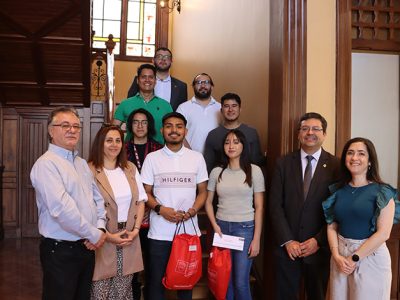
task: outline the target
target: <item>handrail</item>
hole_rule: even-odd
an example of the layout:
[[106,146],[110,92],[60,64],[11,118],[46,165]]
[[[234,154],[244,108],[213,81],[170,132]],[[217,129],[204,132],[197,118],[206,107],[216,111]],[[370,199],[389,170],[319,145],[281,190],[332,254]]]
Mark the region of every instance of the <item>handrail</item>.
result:
[[4,232],[3,215],[3,174],[5,167],[6,166],[1,165],[0,168],[0,240],[3,240],[4,238]]
[[113,51],[116,44],[113,40],[113,36],[111,33],[105,43],[106,48],[92,48],[92,59],[91,82],[91,101],[95,100],[102,101],[106,101],[106,109],[105,122],[111,122],[113,118],[114,110],[114,93],[115,89],[114,80],[114,56]]

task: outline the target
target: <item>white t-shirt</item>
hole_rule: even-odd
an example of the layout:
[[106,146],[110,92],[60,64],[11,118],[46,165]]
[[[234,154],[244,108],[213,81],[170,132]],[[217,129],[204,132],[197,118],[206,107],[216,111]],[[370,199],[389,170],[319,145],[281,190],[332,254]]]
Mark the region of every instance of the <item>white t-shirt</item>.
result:
[[[144,162],[141,172],[142,182],[153,186],[153,193],[158,203],[166,207],[171,207],[177,210],[181,210],[186,211],[194,205],[196,194],[197,184],[207,181],[208,177],[206,166],[203,156],[199,153],[183,147],[177,152],[173,152],[166,147],[148,154]],[[150,227],[148,237],[152,239],[159,240],[172,241],[176,227],[176,224],[168,221],[156,213],[152,210],[150,214]],[[192,222],[189,220],[185,222],[186,232],[189,234],[195,234]],[[197,214],[193,219],[197,234],[200,235],[197,219]],[[182,228],[180,232],[184,232]]]
[[[118,209],[118,222],[126,222],[128,217],[128,213],[130,205],[132,198],[132,192],[129,183],[123,170],[119,167],[115,168],[117,169],[110,170],[103,168],[113,192]],[[138,170],[136,169],[135,175],[135,179],[138,187],[138,201],[147,201],[148,198],[143,186]]]
[[187,125],[188,133],[186,138],[192,150],[202,153],[204,152],[205,142],[209,132],[219,126],[221,119],[221,115],[220,110],[222,105],[211,96],[211,100],[207,106],[204,106],[199,103],[201,102],[194,97],[192,99],[183,103],[178,107],[177,112],[181,113],[187,120]]

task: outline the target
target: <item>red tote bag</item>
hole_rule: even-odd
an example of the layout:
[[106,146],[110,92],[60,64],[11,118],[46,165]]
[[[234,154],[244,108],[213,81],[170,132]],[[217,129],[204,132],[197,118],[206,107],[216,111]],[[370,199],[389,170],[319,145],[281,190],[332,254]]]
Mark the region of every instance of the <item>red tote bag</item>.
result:
[[212,247],[209,258],[208,263],[208,285],[216,300],[222,300],[226,299],[226,295],[229,283],[231,270],[231,256],[230,249],[220,248],[216,247]]
[[[198,238],[196,229],[195,228],[196,235],[191,235],[186,233],[184,222],[180,222],[177,226],[172,244],[172,248],[167,266],[165,275],[162,281],[163,285],[168,289],[175,290],[191,290],[199,280],[202,274],[202,253],[199,236]],[[184,232],[183,234],[178,234],[182,224],[183,224]],[[191,219],[193,226],[194,226],[193,220]]]

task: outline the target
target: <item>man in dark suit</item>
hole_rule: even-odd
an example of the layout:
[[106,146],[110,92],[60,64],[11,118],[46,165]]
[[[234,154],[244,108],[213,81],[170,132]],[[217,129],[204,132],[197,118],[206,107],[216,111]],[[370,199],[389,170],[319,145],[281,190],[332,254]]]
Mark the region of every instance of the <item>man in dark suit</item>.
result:
[[[161,47],[156,50],[153,62],[156,68],[156,78],[157,80],[154,91],[156,96],[165,100],[171,104],[173,111],[176,111],[177,107],[188,99],[187,90],[187,84],[175,78],[170,76],[170,70],[172,63],[172,54],[169,48]],[[128,92],[128,98],[135,96],[138,92],[137,76],[135,77]]]
[[339,159],[325,151],[321,147],[326,136],[327,122],[319,113],[307,113],[299,120],[298,137],[301,145],[301,149],[282,157],[278,161],[273,177],[270,192],[270,216],[276,240],[278,245],[275,250],[277,299],[285,300],[298,299],[301,278],[303,277],[308,300],[324,300],[329,276],[329,265],[330,253],[326,235],[326,225],[322,209],[321,202],[327,198],[329,194],[328,186],[336,181],[339,175]]

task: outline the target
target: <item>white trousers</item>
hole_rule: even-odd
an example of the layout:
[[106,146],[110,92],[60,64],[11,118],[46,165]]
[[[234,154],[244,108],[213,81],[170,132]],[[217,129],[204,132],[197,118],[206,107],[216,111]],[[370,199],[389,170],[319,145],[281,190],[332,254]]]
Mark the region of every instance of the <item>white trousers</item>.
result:
[[[391,280],[392,280],[391,267],[391,258],[385,242],[370,255],[357,262],[356,268],[352,274],[346,275],[339,271],[333,258],[331,258],[330,283],[330,300],[390,300]],[[339,254],[343,256],[351,256],[366,240],[359,240],[349,239],[339,236],[338,243]]]

